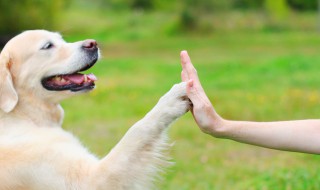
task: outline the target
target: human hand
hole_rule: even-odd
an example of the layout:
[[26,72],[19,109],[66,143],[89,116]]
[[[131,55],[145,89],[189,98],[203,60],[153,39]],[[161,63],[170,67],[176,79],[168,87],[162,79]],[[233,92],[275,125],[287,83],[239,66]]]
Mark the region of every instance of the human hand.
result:
[[223,132],[222,127],[222,123],[223,119],[217,114],[212,105],[210,101],[204,91],[197,74],[196,70],[192,64],[189,56],[187,51],[182,51],[180,55],[181,59],[181,64],[183,69],[181,75],[182,81],[187,82],[187,94],[193,105],[191,109],[192,114],[196,122],[201,130],[206,133],[217,137],[221,137]]
[[232,121],[223,119],[217,114],[203,89],[197,74],[196,70],[192,64],[187,52],[183,50],[180,55],[181,57],[181,64],[183,69],[181,75],[182,81],[187,82],[187,95],[193,105],[191,111],[196,122],[201,130],[206,133],[216,137],[232,139],[239,142],[275,149],[290,151],[320,154],[320,150],[319,146],[320,142],[319,138],[320,121],[319,119],[297,120],[289,121],[267,122]]

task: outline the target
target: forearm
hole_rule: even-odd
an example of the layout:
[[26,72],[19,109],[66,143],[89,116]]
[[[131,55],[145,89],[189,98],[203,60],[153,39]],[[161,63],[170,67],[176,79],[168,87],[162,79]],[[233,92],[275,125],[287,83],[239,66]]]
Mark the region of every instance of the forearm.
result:
[[309,153],[320,154],[320,120],[303,120],[289,121],[267,122],[256,122],[240,121],[236,121],[222,120],[220,129],[222,137],[249,144],[275,149]]

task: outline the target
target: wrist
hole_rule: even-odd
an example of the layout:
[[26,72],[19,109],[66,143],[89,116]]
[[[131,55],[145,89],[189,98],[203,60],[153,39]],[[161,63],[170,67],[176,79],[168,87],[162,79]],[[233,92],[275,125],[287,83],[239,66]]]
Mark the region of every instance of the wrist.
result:
[[206,133],[213,136],[217,138],[226,138],[227,136],[227,124],[228,120],[223,119],[222,117],[218,116],[212,121],[210,127],[207,129],[209,129]]

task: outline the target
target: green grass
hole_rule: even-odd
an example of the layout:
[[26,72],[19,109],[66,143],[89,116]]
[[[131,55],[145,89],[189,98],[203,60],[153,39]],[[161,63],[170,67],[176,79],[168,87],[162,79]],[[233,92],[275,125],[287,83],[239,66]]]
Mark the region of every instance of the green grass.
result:
[[[101,17],[91,18],[98,22],[94,29],[81,32],[73,29],[67,33],[67,40],[77,40],[87,38],[98,38],[103,58],[91,71],[99,78],[96,89],[92,92],[64,101],[63,105],[66,113],[64,127],[76,134],[87,147],[99,156],[105,155],[120,139],[129,127],[144,116],[155,104],[160,97],[175,83],[180,82],[179,52],[184,49],[188,50],[205,88],[217,111],[224,117],[228,119],[266,121],[311,118],[319,118],[320,108],[320,76],[320,36],[317,32],[287,31],[276,33],[260,31],[216,32],[211,35],[203,36],[190,35],[172,36],[163,35],[163,31],[151,33],[158,30],[157,20],[161,23],[168,19],[166,15],[154,14],[149,17],[141,17],[142,21],[138,19],[133,28],[128,27],[123,13],[109,19],[104,17],[102,13],[98,13]],[[169,132],[170,137],[175,143],[170,153],[172,160],[177,163],[164,175],[164,180],[159,183],[159,189],[200,190],[228,189],[245,190],[311,190],[320,189],[319,156],[270,150],[221,139],[215,139],[200,132],[189,112],[173,125]],[[105,22],[110,22],[110,27],[103,28]],[[147,26],[142,26],[143,21],[147,22]],[[90,26],[90,18],[85,21]]]

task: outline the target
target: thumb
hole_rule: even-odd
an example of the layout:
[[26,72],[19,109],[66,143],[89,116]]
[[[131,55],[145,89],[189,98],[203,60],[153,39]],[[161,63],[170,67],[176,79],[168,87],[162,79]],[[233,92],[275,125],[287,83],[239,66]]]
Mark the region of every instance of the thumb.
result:
[[193,79],[189,79],[191,80],[187,81],[187,94],[189,99],[190,99],[194,106],[200,103],[199,93],[198,92],[194,85],[194,83]]
[[194,107],[200,107],[204,105],[209,105],[212,107],[211,103],[204,91],[201,85],[196,84],[193,79],[189,79],[191,80],[187,81],[187,93],[188,97],[191,101],[193,103]]

